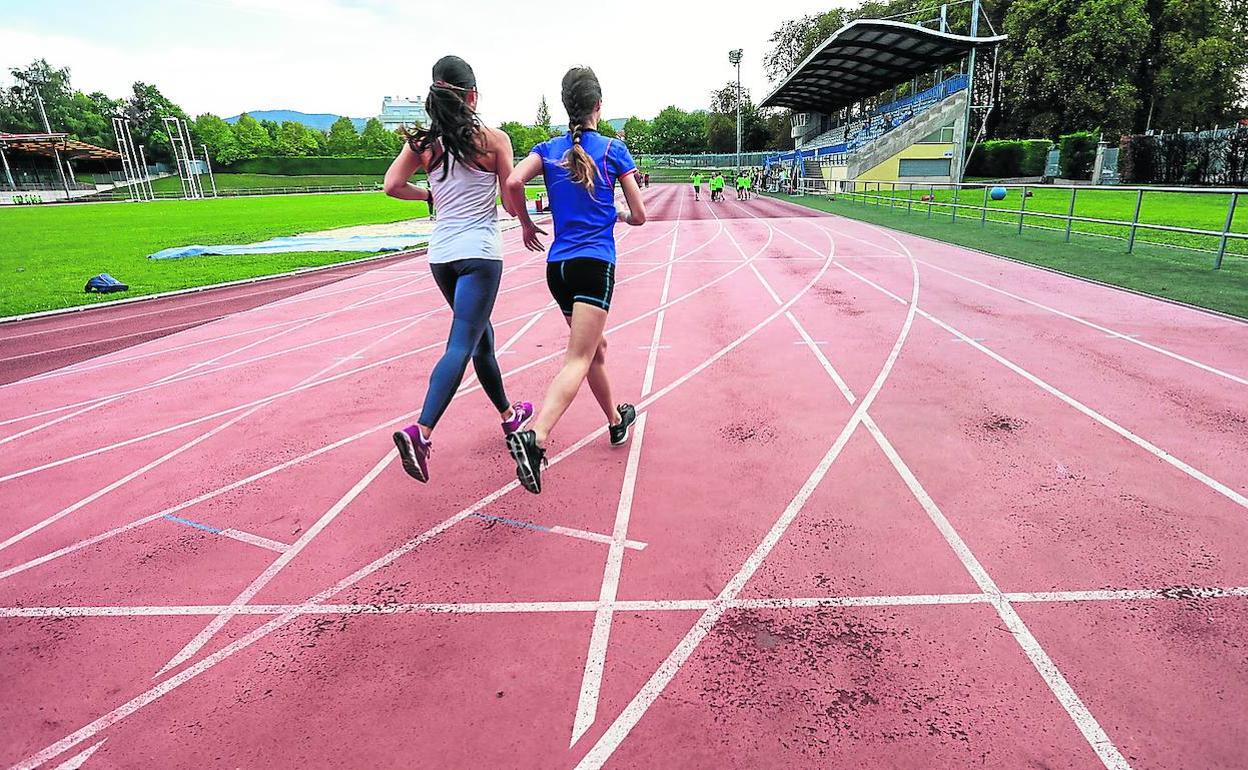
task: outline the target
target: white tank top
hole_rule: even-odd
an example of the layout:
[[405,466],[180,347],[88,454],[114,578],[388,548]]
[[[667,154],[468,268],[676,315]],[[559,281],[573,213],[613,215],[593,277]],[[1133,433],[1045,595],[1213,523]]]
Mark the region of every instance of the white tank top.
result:
[[481,170],[471,164],[459,162],[454,156],[448,154],[445,179],[441,169],[431,171],[429,178],[436,214],[436,221],[428,249],[428,259],[431,264],[443,263],[472,258],[502,259],[502,248],[496,204],[497,192],[497,177],[495,173]]

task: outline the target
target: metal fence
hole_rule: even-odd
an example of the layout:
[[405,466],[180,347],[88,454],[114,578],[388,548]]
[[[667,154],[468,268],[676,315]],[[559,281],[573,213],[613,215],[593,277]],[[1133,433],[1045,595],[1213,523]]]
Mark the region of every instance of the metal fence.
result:
[[[1241,197],[1248,197],[1248,188],[1197,188],[1061,185],[923,183],[848,181],[827,181],[820,179],[802,179],[800,193],[816,195],[843,195],[850,201],[904,210],[907,214],[924,213],[930,219],[936,214],[948,216],[951,222],[961,219],[979,220],[981,227],[989,223],[1012,223],[1017,216],[1016,234],[1021,235],[1026,228],[1064,232],[1064,239],[1069,243],[1075,222],[1121,228],[1126,231],[1126,238],[1078,229],[1078,234],[1124,239],[1127,253],[1133,252],[1137,241],[1141,232],[1175,233],[1216,238],[1217,249],[1204,250],[1215,254],[1213,268],[1220,269],[1230,241],[1248,242],[1248,232],[1237,232],[1232,229]],[[1147,194],[1220,195],[1229,198],[1222,229],[1206,229],[1141,221],[1141,214]],[[1134,193],[1134,214],[1129,220],[1082,216],[1075,214],[1078,199],[1091,195]],[[1064,190],[1069,196],[1065,213],[1027,209],[1030,192]],[[990,204],[994,187],[1016,192],[1019,201],[1016,210]],[[949,193],[949,199],[936,200],[937,191]],[[1053,224],[1027,223],[1028,218],[1045,220]],[[1157,245],[1174,246],[1178,244],[1148,240]]]
[[742,152],[739,157],[736,153],[702,154],[637,154],[634,157],[641,168],[699,168],[736,167],[739,159],[742,166],[746,167],[763,166],[765,158],[775,155],[776,151]]

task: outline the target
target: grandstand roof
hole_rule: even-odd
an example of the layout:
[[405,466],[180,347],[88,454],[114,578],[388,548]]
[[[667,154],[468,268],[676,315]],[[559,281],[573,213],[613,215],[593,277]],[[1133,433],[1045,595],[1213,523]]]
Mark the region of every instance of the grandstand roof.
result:
[[911,79],[940,65],[950,64],[962,59],[974,48],[995,45],[1006,40],[1005,36],[971,37],[942,32],[917,25],[885,20],[859,19],[841,28],[821,44],[800,64],[760,103],[761,107],[787,107],[795,110],[830,113]]
[[16,134],[0,132],[0,148],[17,152],[52,157],[56,149],[69,159],[118,160],[122,156],[116,151],[69,138],[65,133]]

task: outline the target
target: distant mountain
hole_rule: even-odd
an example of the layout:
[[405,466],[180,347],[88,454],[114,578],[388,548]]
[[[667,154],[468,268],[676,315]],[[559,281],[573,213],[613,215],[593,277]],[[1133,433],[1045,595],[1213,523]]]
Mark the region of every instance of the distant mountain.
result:
[[[310,128],[324,132],[329,130],[331,126],[340,116],[333,114],[312,114],[290,110],[260,110],[246,112],[257,120],[270,120],[279,123],[289,121],[301,123]],[[357,130],[362,130],[368,118],[350,118]],[[228,123],[233,124],[240,118],[242,114],[224,119]]]

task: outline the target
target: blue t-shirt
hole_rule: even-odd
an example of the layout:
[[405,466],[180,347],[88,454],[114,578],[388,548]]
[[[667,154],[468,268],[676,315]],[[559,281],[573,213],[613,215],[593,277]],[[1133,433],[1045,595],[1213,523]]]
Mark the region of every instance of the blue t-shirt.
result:
[[548,252],[547,262],[558,262],[586,256],[615,264],[616,252],[613,230],[616,219],[614,189],[617,179],[636,171],[636,166],[625,144],[618,139],[604,137],[595,130],[583,130],[581,144],[593,160],[596,168],[593,194],[572,179],[563,164],[564,157],[573,147],[570,133],[538,144],[530,151],[540,157],[555,230],[554,240]]

